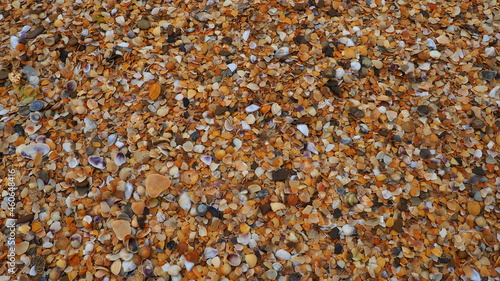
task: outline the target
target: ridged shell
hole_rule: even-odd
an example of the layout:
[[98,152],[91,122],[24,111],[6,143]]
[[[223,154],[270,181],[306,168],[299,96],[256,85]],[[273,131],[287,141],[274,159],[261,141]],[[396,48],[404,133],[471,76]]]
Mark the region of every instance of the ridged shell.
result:
[[344,197],[344,201],[347,206],[351,207],[357,204],[359,201],[356,196],[357,195],[351,192],[348,192]]

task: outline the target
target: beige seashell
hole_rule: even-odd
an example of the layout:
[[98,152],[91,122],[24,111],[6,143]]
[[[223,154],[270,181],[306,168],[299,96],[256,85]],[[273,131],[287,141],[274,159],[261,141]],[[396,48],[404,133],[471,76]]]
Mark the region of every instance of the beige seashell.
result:
[[344,202],[345,202],[347,206],[351,207],[357,204],[359,201],[354,193],[350,192],[344,196]]

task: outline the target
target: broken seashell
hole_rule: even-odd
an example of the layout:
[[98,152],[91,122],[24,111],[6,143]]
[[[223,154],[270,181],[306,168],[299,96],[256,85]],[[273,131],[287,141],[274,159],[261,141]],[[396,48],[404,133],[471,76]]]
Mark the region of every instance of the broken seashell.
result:
[[166,177],[159,174],[149,174],[145,180],[146,192],[150,197],[155,198],[159,196],[159,194],[166,190],[170,187],[171,181],[170,179]]
[[115,157],[114,160],[115,164],[118,166],[120,166],[124,164],[127,160],[127,159],[124,153],[122,152],[118,152]]
[[282,58],[288,56],[290,53],[290,51],[288,47],[282,47],[278,49],[277,49],[275,53],[275,56],[278,58]]
[[199,176],[197,171],[191,170],[189,171],[182,172],[181,179],[184,184],[195,184],[198,180]]
[[44,143],[34,143],[36,144],[32,144],[24,146],[19,146],[16,152],[20,154],[24,157],[30,159],[34,159],[37,153],[41,153],[43,155],[41,156],[47,155],[50,151],[50,146]]
[[149,259],[146,259],[142,260],[142,274],[147,277],[153,277],[154,268],[151,261]]
[[204,255],[206,259],[210,259],[218,255],[218,250],[212,247],[208,247],[204,249]]
[[356,196],[357,195],[351,192],[348,192],[344,197],[344,201],[347,205],[347,206],[351,207],[357,204],[359,201]]
[[71,80],[66,83],[66,89],[70,92],[72,92],[76,91],[77,87],[77,84],[75,80]]
[[89,156],[88,160],[89,164],[96,168],[100,169],[104,169],[106,166],[106,164],[104,158],[97,156]]
[[139,250],[139,246],[137,240],[133,237],[129,235],[124,238],[126,249],[132,253],[137,253]]
[[186,211],[188,211],[191,207],[192,204],[191,199],[187,193],[185,191],[184,194],[183,192],[179,198],[178,203],[180,207]]

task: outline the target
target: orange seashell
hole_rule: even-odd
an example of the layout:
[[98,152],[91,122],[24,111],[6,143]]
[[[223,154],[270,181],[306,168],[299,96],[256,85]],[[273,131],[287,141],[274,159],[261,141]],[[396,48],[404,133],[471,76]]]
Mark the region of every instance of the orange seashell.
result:
[[199,175],[198,171],[190,170],[192,171],[186,171],[181,175],[181,179],[183,183],[188,184],[194,184],[198,181],[199,177]]
[[156,100],[159,96],[161,92],[161,84],[159,83],[154,83],[149,86],[149,98],[152,100]]
[[194,262],[193,263],[197,262],[199,258],[199,254],[198,253],[194,251],[189,251],[191,252],[187,252],[185,255],[186,260],[190,262]]

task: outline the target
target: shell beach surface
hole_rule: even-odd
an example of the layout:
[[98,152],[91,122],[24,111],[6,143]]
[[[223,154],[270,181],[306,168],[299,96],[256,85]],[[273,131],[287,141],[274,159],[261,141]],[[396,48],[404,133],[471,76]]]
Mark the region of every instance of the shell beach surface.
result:
[[444,1],[333,0],[263,1],[224,0],[186,1],[15,0],[0,2],[0,132],[2,195],[0,214],[0,281],[9,280],[281,280],[500,280],[500,112],[500,5],[498,0]]

